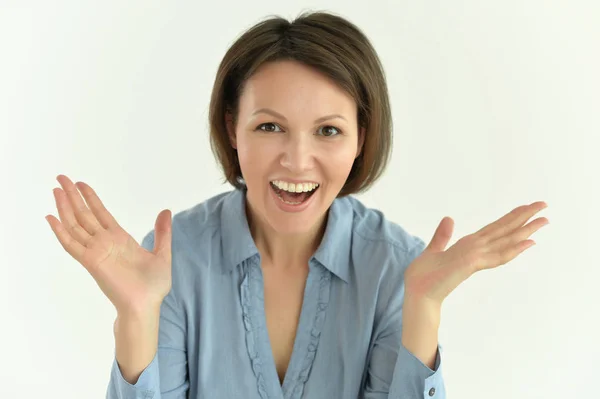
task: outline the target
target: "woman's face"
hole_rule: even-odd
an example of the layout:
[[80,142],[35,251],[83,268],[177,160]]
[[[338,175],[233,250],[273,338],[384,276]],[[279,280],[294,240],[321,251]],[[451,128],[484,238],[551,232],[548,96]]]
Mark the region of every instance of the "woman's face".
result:
[[[345,183],[355,159],[360,153],[356,103],[353,98],[320,72],[295,61],[281,61],[264,64],[247,82],[239,103],[238,122],[231,143],[237,150],[242,174],[247,186],[247,200],[253,218],[258,218],[280,234],[294,234],[307,232],[323,221],[329,207]],[[234,127],[229,123],[230,133]]]

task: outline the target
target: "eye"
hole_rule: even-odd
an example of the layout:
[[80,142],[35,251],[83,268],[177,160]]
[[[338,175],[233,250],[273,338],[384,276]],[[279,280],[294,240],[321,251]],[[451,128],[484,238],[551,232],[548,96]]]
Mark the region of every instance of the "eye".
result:
[[270,129],[266,130],[265,129],[261,129],[261,127],[266,126],[271,126],[278,127],[278,126],[272,123],[268,122],[269,123],[263,123],[257,126],[256,130],[261,130],[267,132],[275,132],[275,131]]
[[[331,125],[322,126],[319,130],[318,136],[319,135],[326,137],[331,137],[339,135],[343,132],[336,127]],[[268,123],[263,123],[258,125],[255,130],[261,130],[265,132],[279,132],[273,129],[280,129],[278,125],[270,122],[266,122]],[[267,127],[271,127],[266,129],[263,128],[269,126]]]
[[342,133],[341,130],[334,126],[328,125],[326,126],[321,127],[324,128],[332,128],[334,129],[333,134],[331,130],[327,131],[327,130],[320,135],[322,135],[326,137],[331,137],[339,135]]

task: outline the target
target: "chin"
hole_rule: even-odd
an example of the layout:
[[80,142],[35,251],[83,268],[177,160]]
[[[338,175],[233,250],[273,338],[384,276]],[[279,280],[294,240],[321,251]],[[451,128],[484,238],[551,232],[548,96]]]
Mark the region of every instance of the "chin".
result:
[[[262,222],[275,232],[284,235],[301,235],[314,232],[317,224],[322,222],[331,203],[327,201],[331,196],[331,187],[327,185],[319,187],[307,200],[299,204],[293,204],[285,203],[278,194],[276,189],[270,185],[256,191],[256,186],[248,187],[247,198],[254,212],[254,216],[260,218]],[[331,202],[335,199],[334,195]]]

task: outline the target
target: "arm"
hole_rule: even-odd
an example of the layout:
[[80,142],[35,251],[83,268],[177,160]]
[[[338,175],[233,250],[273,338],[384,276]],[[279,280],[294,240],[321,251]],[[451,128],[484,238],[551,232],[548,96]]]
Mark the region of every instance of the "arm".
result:
[[[369,361],[363,399],[446,399],[445,387],[442,373],[441,354],[442,349],[436,339],[432,349],[427,339],[420,339],[418,326],[411,327],[402,315],[404,311],[413,312],[407,308],[402,310],[395,307],[397,316],[392,315],[393,311],[389,312],[386,326],[377,336]],[[437,336],[437,330],[426,331],[421,329],[425,337]],[[404,324],[406,321],[407,334],[403,334]],[[426,358],[433,358],[432,363]],[[395,326],[400,324],[400,330]],[[422,356],[421,351],[427,355]]]
[[[441,315],[441,308],[415,299],[405,295],[403,303],[402,314],[401,352],[404,356],[399,358],[395,366],[394,376],[389,398],[425,398],[446,399],[446,392],[441,369],[441,347],[438,343],[438,333]],[[423,372],[415,376],[405,364],[415,363],[416,369]],[[404,380],[407,383],[399,383]]]
[[[384,299],[387,303],[377,323],[374,340],[367,367],[367,372],[362,399],[445,399],[446,395],[441,366],[441,347],[437,340],[440,317],[439,309],[405,296],[404,285],[394,281],[389,282],[399,286],[392,289],[390,296]],[[418,245],[410,251],[402,262],[405,269],[423,250],[425,242],[419,241]]]
[[118,312],[114,325],[116,359],[124,380],[131,384],[135,384],[143,371],[151,362],[157,352],[160,309],[150,309],[146,312],[142,311],[138,312],[133,311],[129,312]]
[[[185,341],[186,331],[182,309],[172,288],[161,304],[157,316],[154,312],[118,314],[115,324],[115,357],[113,361],[110,379],[106,395],[107,399],[181,399],[186,398],[189,386],[187,370],[187,357]],[[142,241],[142,247],[152,250],[154,243],[154,235],[151,231]],[[177,284],[173,278],[173,287]]]
[[425,365],[431,369],[434,368],[438,343],[438,333],[441,315],[441,307],[435,304],[430,304],[412,297],[406,294],[404,301],[402,313],[403,313],[402,342],[403,346],[416,357]]

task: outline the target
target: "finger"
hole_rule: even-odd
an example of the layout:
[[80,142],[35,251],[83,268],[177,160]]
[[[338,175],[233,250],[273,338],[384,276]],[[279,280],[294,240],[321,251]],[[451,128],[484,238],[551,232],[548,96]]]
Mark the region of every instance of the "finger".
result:
[[83,200],[78,190],[68,177],[60,174],[57,179],[66,193],[74,212],[76,218],[80,225],[91,235],[95,235],[102,227],[94,215],[86,205]]
[[57,218],[51,215],[47,215],[45,218],[49,224],[55,235],[62,246],[72,257],[82,264],[83,264],[82,259],[83,260],[86,249],[85,247],[81,245],[78,241],[74,239]]
[[544,217],[541,217],[516,230],[513,233],[503,237],[501,237],[492,243],[490,247],[490,252],[496,252],[501,251],[508,247],[511,247],[527,239],[534,233],[540,229],[544,226],[549,223],[548,219]]
[[170,210],[163,210],[158,216],[155,225],[155,246],[153,252],[156,254],[161,256],[170,263],[171,259],[172,231],[172,216]]
[[454,226],[454,222],[452,218],[448,217],[444,217],[438,226],[427,248],[436,252],[440,252],[445,250],[448,243],[452,236]]
[[506,264],[515,258],[520,254],[535,244],[535,240],[526,240],[518,243],[510,247],[504,251],[494,252],[489,254],[486,258],[488,260],[486,268],[491,268]]
[[530,219],[536,214],[547,207],[546,203],[542,201],[538,201],[540,202],[535,202],[526,207],[523,211],[518,213],[515,217],[506,224],[498,229],[495,236],[488,237],[493,240],[511,234],[520,228]]
[[54,196],[61,223],[62,228],[68,231],[71,237],[72,237],[82,245],[87,247],[87,243],[91,237],[87,231],[81,227],[76,219],[69,201],[65,192],[59,188],[55,188],[53,191]]
[[485,237],[490,236],[493,231],[498,229],[502,226],[507,224],[521,213],[527,208],[527,205],[523,205],[513,209],[511,212],[510,212],[499,219],[488,225],[482,228],[474,234],[476,234],[481,237]]
[[534,215],[548,206],[544,201],[540,201],[527,205],[519,206],[498,220],[477,232],[481,236],[489,241],[493,241],[512,232],[521,226]]
[[94,190],[90,186],[85,183],[80,181],[75,184],[75,185],[83,195],[86,202],[94,215],[100,223],[105,229],[113,228],[119,225],[115,219],[109,211],[105,207],[100,199]]

